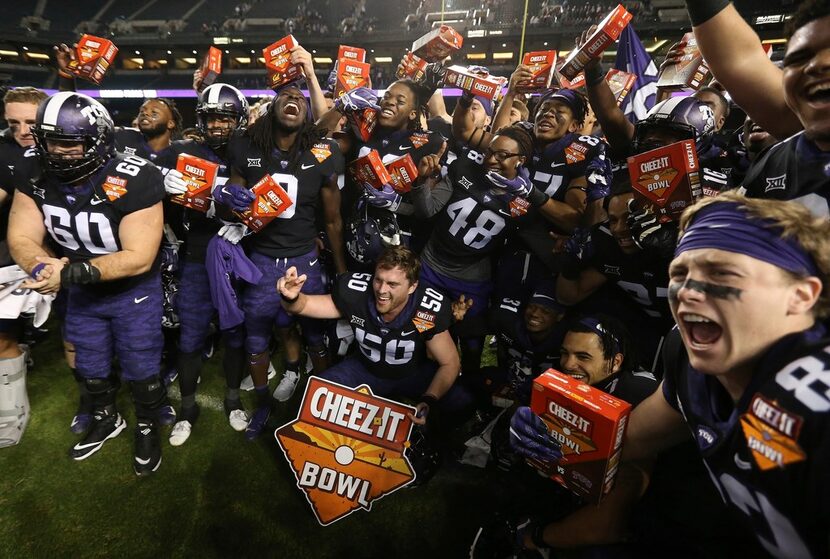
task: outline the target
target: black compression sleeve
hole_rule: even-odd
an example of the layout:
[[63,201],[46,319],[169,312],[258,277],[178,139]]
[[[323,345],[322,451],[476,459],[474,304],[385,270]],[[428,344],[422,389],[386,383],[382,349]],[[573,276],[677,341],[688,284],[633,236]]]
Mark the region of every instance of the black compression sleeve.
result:
[[686,6],[693,26],[698,26],[704,23],[719,13],[729,5],[729,0],[686,0]]

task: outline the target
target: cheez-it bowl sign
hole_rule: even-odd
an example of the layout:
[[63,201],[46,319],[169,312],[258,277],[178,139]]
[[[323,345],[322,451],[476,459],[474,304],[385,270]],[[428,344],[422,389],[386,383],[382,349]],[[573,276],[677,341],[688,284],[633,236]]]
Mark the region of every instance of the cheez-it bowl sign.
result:
[[295,474],[298,488],[303,491],[318,521],[323,525],[328,525],[362,508],[368,511],[374,501],[412,482],[416,475],[405,453],[412,428],[412,422],[409,415],[414,409],[405,405],[373,395],[369,387],[363,386],[353,389],[312,376],[309,380],[297,419],[277,429],[274,436]]

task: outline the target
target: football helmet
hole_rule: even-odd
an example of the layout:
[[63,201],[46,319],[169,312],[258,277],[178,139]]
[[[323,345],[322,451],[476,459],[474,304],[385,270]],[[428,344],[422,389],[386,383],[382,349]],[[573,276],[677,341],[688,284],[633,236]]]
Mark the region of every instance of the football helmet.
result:
[[388,247],[401,245],[400,229],[394,213],[387,210],[372,207],[364,196],[359,200],[354,217],[350,222],[346,234],[346,246],[350,256],[360,263],[371,263]]
[[[209,146],[216,148],[226,144],[233,130],[247,125],[249,106],[247,99],[237,88],[227,84],[217,83],[206,87],[199,95],[196,110],[196,116],[197,128]],[[228,116],[236,119],[233,127],[228,129],[227,133],[220,136],[212,136],[208,130],[208,115]]]
[[635,141],[635,150],[639,153],[662,146],[645,140],[648,133],[655,128],[660,128],[683,134],[685,138],[695,140],[697,154],[705,153],[712,144],[715,127],[714,113],[708,105],[692,97],[675,97],[666,100],[654,106],[645,118],[636,124]]
[[410,437],[406,455],[415,473],[415,479],[407,486],[412,488],[421,486],[425,484],[433,477],[440,467],[442,462],[442,456],[435,440],[436,435],[432,432],[428,432],[427,427],[417,425],[413,427]]
[[[88,177],[97,171],[115,154],[114,139],[114,124],[106,108],[97,101],[88,96],[73,92],[60,92],[49,97],[39,106],[33,131],[37,154],[46,170],[64,183],[76,183]],[[81,144],[83,151],[80,155],[70,155],[49,152],[49,144]]]

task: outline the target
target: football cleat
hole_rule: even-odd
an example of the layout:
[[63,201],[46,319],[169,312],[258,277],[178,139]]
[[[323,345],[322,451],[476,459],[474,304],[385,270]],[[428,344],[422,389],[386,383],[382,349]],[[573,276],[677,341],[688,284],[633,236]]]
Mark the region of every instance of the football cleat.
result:
[[91,426],[93,419],[92,414],[79,412],[74,416],[70,425],[70,431],[74,434],[80,435],[86,432]]
[[113,408],[112,411],[105,409],[94,412],[92,425],[84,439],[73,446],[70,450],[70,454],[71,458],[78,461],[83,460],[100,450],[106,441],[119,435],[125,427],[126,423],[120,415]]
[[[244,391],[252,391],[254,388],[252,377],[248,374],[242,381],[240,385],[240,389]],[[269,363],[268,375],[267,380],[269,382],[276,377],[276,371],[273,364]]]
[[162,379],[163,383],[165,387],[169,387],[178,377],[178,370],[174,367],[170,367],[165,373]]
[[265,407],[260,407],[255,410],[245,429],[245,436],[248,441],[254,441],[261,433],[265,427],[270,416],[271,410],[271,406],[263,406]]
[[157,470],[161,462],[161,451],[157,429],[152,421],[141,420],[136,427],[135,432],[134,462],[133,463],[135,474],[141,477],[146,476]]
[[172,405],[167,404],[160,407],[157,412],[157,418],[160,424],[164,426],[168,426],[176,423],[177,415],[175,410]]
[[283,375],[283,377],[273,393],[273,397],[280,402],[286,402],[292,397],[298,384],[301,375],[296,371],[286,370]]
[[171,431],[169,441],[172,446],[180,446],[186,442],[190,436],[192,429],[191,421],[185,420],[176,422]]
[[248,424],[249,419],[247,414],[244,410],[240,409],[231,410],[228,416],[228,420],[230,425],[235,431],[240,432],[244,431]]

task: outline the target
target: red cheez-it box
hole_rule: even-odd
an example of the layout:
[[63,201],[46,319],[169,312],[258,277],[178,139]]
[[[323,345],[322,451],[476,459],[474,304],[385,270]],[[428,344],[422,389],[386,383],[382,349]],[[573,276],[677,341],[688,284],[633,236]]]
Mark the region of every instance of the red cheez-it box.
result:
[[344,45],[339,45],[337,60],[345,59],[356,62],[366,62],[366,53],[365,49]]
[[448,25],[441,25],[441,26],[427,33],[413,42],[411,50],[413,54],[429,62],[437,62],[442,60],[448,56],[453,52],[461,49],[463,42],[463,37],[458,32]]
[[502,93],[503,81],[495,76],[486,76],[470,72],[466,67],[454,65],[447,68],[445,74],[444,87],[456,87],[477,96],[484,97],[491,100],[496,100],[500,99]]
[[351,112],[347,115],[347,121],[351,126],[357,138],[364,142],[368,141],[371,137],[374,129],[377,123],[377,109],[368,108],[361,111]]
[[243,212],[234,212],[248,228],[255,232],[260,230],[294,204],[290,197],[283,187],[270,175],[266,175],[250,189],[255,198],[250,208]]
[[591,59],[599,58],[604,50],[618,39],[622,31],[632,19],[632,14],[625,9],[623,5],[619,5],[599,23],[596,30],[588,39],[581,48],[572,50],[559,72],[571,81]]
[[338,97],[344,93],[351,91],[359,87],[369,87],[370,79],[370,64],[343,58],[342,58],[338,60],[336,78],[335,97]]
[[206,213],[210,206],[211,188],[215,180],[219,165],[215,163],[193,156],[185,154],[179,154],[177,161],[176,169],[182,173],[184,179],[187,183],[188,192],[170,197],[172,202]]
[[541,51],[525,53],[522,61],[522,65],[529,66],[533,76],[529,81],[523,81],[518,84],[517,91],[523,93],[535,92],[549,89],[554,78],[557,59],[557,51],[552,50],[550,51]]
[[109,40],[85,34],[78,40],[74,59],[69,63],[68,70],[78,78],[84,79],[99,85],[118,52],[118,48]]
[[707,82],[711,72],[700,52],[695,37],[693,33],[686,33],[681,40],[686,44],[678,61],[664,68],[660,73],[657,84],[658,88],[673,89],[691,89],[698,90]]
[[356,182],[369,184],[377,189],[381,189],[384,185],[392,182],[392,178],[383,163],[380,155],[376,150],[372,150],[366,155],[358,158],[349,164],[349,172]]
[[610,69],[606,76],[605,80],[608,84],[617,102],[617,105],[620,106],[631,90],[637,78],[636,74],[630,73],[615,69]]
[[428,63],[424,60],[410,52],[408,52],[403,57],[396,72],[396,77],[400,79],[408,78],[420,83],[424,77],[426,67]]
[[215,47],[211,46],[205,56],[202,63],[200,70],[202,76],[202,80],[200,86],[200,90],[208,86],[213,84],[221,73],[222,67],[222,51]]
[[700,171],[694,140],[684,140],[628,158],[628,166],[631,182],[635,195],[656,213],[668,218],[675,219],[689,206],[701,197]]
[[292,35],[289,35],[263,49],[263,54],[268,75],[268,83],[271,88],[275,88],[296,80],[304,76],[301,67],[290,63],[290,50],[299,45]]
[[386,169],[391,179],[391,184],[396,192],[402,193],[406,193],[410,191],[418,176],[418,170],[410,154],[406,154],[403,156],[395,159],[386,164]]
[[631,408],[630,404],[560,372],[550,369],[534,380],[531,398],[531,409],[545,421],[555,439],[561,444],[564,460],[558,464],[545,463],[529,459],[530,464],[588,502],[597,503],[612,489],[619,464],[623,439]]

